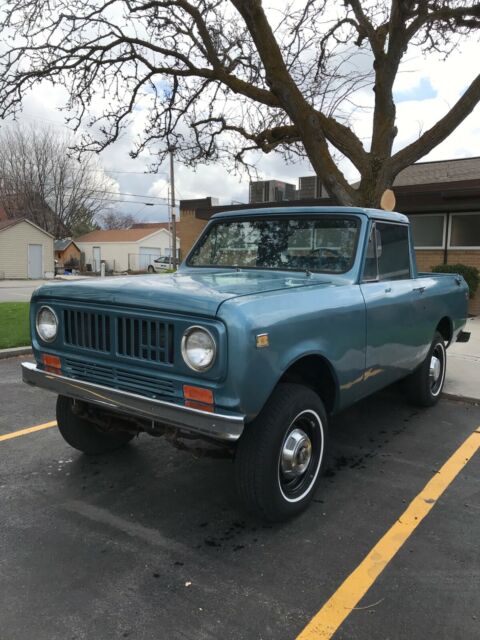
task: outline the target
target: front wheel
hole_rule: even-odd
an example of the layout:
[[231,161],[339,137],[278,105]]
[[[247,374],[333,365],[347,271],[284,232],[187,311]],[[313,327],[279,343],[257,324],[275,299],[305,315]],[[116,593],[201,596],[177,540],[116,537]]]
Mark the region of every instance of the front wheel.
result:
[[445,380],[447,357],[445,344],[443,336],[438,332],[436,332],[429,351],[426,358],[417,370],[405,379],[405,383],[408,396],[411,402],[419,406],[428,407],[435,405],[438,401],[442,392]]
[[109,452],[124,446],[134,437],[134,434],[124,431],[105,431],[95,424],[82,416],[76,414],[73,410],[73,400],[64,396],[59,396],[57,400],[56,412],[58,428],[65,441],[71,446],[80,451],[86,454],[95,455]]
[[155,270],[153,266],[151,265],[149,265],[147,269],[147,272],[150,273],[150,274],[155,272]]
[[238,443],[235,459],[236,484],[240,497],[251,512],[268,521],[282,521],[296,516],[306,508],[312,499],[319,481],[325,454],[327,435],[327,417],[322,401],[314,391],[300,384],[279,384],[257,418],[247,426]]

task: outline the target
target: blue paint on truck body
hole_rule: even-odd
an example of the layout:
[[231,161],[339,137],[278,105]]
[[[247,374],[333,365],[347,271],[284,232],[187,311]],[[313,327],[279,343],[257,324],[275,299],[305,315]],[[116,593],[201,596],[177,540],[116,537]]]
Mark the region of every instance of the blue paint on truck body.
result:
[[[257,416],[280,380],[298,363],[304,361],[326,373],[334,389],[329,410],[336,412],[413,371],[425,359],[438,324],[449,328],[449,338],[453,341],[466,322],[468,289],[461,276],[417,273],[411,236],[409,242],[410,278],[364,282],[362,278],[371,228],[378,221],[408,226],[408,219],[400,214],[367,209],[336,207],[285,207],[224,213],[213,216],[206,229],[220,221],[260,217],[344,215],[358,219],[358,237],[354,260],[349,270],[341,274],[259,269],[197,267],[189,265],[188,257],[175,274],[122,277],[47,284],[34,291],[31,307],[32,343],[38,366],[42,367],[42,353],[60,356],[64,375],[156,398],[183,400],[183,385],[194,385],[213,390],[216,407],[244,416],[248,422]],[[181,354],[181,337],[192,324],[209,329],[217,344],[217,357],[209,371],[195,372],[186,365]],[[49,305],[59,317],[60,329],[55,341],[47,344],[41,341],[35,330],[35,314],[42,305]],[[256,348],[256,335],[268,333],[268,348]],[[153,336],[161,336],[160,347],[152,349]]]

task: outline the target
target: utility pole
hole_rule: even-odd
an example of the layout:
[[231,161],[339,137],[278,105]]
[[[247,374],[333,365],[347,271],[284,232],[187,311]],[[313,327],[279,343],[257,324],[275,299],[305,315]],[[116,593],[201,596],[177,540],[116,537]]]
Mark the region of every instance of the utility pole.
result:
[[171,218],[172,222],[171,226],[172,240],[172,248],[173,268],[176,269],[177,265],[177,258],[176,235],[176,225],[175,202],[174,172],[174,149],[171,147],[169,151],[170,153],[170,184],[171,206]]
[[168,260],[170,270],[172,267],[172,216],[170,193],[170,183],[167,188],[167,197],[168,219],[169,243],[169,260]]

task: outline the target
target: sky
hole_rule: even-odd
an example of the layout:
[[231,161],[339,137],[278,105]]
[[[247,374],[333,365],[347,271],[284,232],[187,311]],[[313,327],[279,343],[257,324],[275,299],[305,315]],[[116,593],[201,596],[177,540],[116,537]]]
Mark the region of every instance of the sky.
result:
[[[395,85],[394,92],[397,108],[397,123],[399,131],[395,145],[398,149],[416,138],[448,110],[460,96],[474,77],[475,61],[480,59],[480,44],[469,38],[445,60],[433,57],[425,58],[417,52],[409,50]],[[157,175],[143,173],[148,169],[148,157],[133,159],[128,156],[136,136],[142,131],[144,115],[140,109],[133,112],[128,128],[121,139],[101,153],[99,160],[105,172],[111,179],[112,200],[117,200],[112,206],[119,212],[133,214],[139,221],[167,220],[168,166],[161,167]],[[229,173],[226,168],[218,165],[199,166],[195,170],[175,164],[175,182],[177,199],[215,197],[223,204],[248,201],[248,176]],[[58,110],[65,102],[65,89],[44,83],[35,87],[25,98],[23,112],[18,118],[20,122],[49,126],[64,132],[66,112]],[[421,160],[438,160],[480,155],[480,108],[478,107],[444,143]],[[308,161],[298,161],[294,164],[286,164],[279,154],[259,155],[256,167],[262,179],[277,179],[297,183],[299,176],[313,174]],[[367,143],[370,135],[371,113],[361,111],[356,113],[353,123],[357,134]],[[342,167],[348,179],[354,182],[358,177],[354,170],[346,161]],[[372,89],[364,89],[359,98],[366,104],[372,103]],[[0,126],[13,126],[7,121]]]

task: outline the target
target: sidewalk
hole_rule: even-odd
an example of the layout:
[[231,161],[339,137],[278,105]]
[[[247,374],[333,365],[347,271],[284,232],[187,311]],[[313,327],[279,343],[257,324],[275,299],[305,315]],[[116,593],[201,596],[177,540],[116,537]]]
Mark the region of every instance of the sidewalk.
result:
[[461,398],[477,399],[480,403],[480,317],[476,317],[468,320],[464,330],[471,332],[470,341],[467,343],[453,343],[447,351],[447,371],[444,389],[444,394]]

